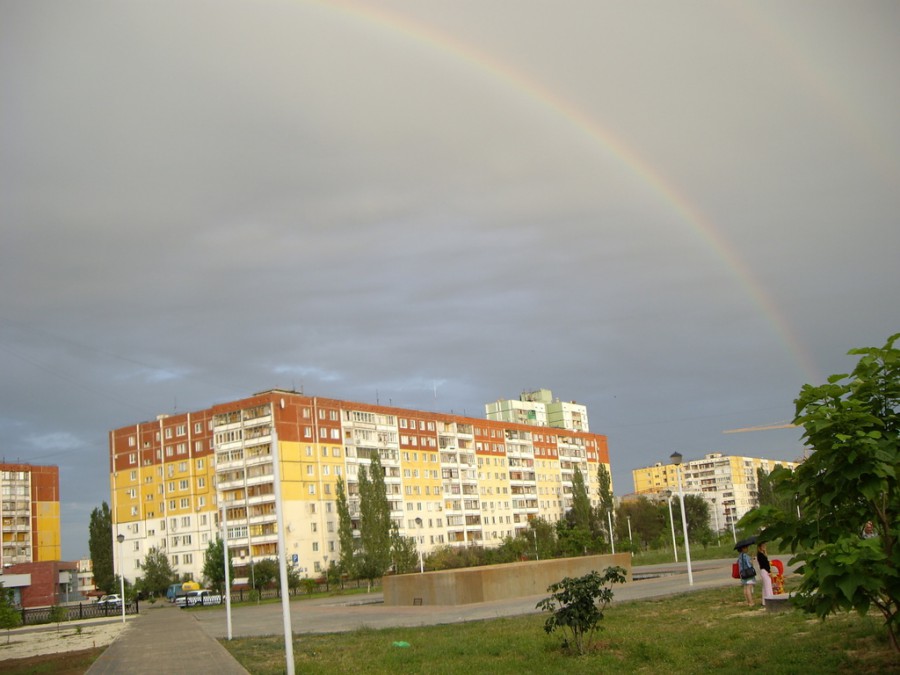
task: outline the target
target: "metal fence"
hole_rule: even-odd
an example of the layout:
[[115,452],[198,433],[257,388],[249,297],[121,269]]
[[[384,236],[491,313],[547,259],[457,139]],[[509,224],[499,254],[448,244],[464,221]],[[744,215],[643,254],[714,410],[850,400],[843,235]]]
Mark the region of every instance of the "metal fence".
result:
[[[78,603],[80,604],[62,606],[67,613],[63,621],[122,616],[122,606],[102,605],[95,603]],[[20,610],[22,618],[23,625],[35,625],[51,623],[50,614],[52,607],[43,607],[41,608],[24,608]],[[139,604],[136,600],[125,604],[125,614],[139,614]]]

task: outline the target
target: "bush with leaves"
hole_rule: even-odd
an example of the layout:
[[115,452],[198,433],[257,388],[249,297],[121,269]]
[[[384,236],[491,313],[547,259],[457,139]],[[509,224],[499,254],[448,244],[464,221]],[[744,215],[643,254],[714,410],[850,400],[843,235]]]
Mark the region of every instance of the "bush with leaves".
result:
[[53,605],[50,609],[48,617],[51,623],[57,623],[57,632],[59,632],[59,626],[61,622],[68,620],[68,612],[65,607],[58,605]]
[[12,590],[4,590],[2,586],[2,582],[0,582],[0,628],[7,628],[7,644],[9,644],[10,635],[9,631],[22,625],[22,614],[14,605]]
[[543,626],[546,633],[550,633],[560,628],[564,634],[563,649],[571,649],[573,645],[578,655],[583,655],[592,644],[594,634],[604,616],[603,612],[614,596],[610,584],[626,582],[626,570],[617,566],[606,569],[603,575],[595,571],[581,577],[573,578],[568,577],[548,587],[551,596],[539,602],[535,608],[552,613]]
[[[892,647],[900,652],[900,432],[900,350],[893,345],[900,338],[900,333],[891,337],[883,348],[854,349],[849,353],[861,357],[851,375],[833,375],[824,386],[804,385],[797,400],[795,423],[804,427],[804,437],[813,452],[793,471],[777,467],[770,475],[778,502],[750,511],[739,523],[742,528],[762,529],[761,537],[786,544],[795,555],[803,577],[795,603],[823,618],[833,612],[855,610],[864,615],[873,605],[882,613]],[[871,520],[878,536],[864,539],[861,534],[864,523]]]

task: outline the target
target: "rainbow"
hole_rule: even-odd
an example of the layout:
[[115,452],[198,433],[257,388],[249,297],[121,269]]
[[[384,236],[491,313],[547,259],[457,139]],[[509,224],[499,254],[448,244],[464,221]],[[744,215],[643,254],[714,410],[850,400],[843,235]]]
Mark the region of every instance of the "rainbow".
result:
[[571,102],[562,98],[542,84],[482,51],[434,28],[388,10],[351,2],[336,1],[316,3],[328,10],[402,36],[429,49],[438,51],[466,64],[514,89],[567,120],[614,158],[662,200],[708,247],[724,263],[741,285],[753,303],[762,313],[810,382],[820,382],[823,378],[786,317],[768,292],[717,228],[670,179],[663,175],[631,147]]

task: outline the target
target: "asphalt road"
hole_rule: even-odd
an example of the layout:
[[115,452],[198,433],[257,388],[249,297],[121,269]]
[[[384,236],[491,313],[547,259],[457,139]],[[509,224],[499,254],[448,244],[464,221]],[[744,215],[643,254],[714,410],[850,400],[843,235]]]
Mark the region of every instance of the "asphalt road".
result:
[[[537,613],[535,605],[548,594],[537,595],[490,602],[451,606],[385,606],[380,592],[367,595],[342,596],[290,602],[291,628],[294,634],[349,632],[362,628],[380,628],[445,624]],[[723,586],[735,586],[736,601],[741,598],[739,582],[731,577],[732,558],[724,560],[699,561],[692,564],[694,586],[689,585],[686,563],[635,567],[632,574],[637,577],[651,576],[614,587],[614,603],[665,596]],[[282,634],[284,629],[281,603],[242,606],[232,608],[232,638]],[[206,633],[215,638],[227,638],[226,610],[222,607],[190,611]]]

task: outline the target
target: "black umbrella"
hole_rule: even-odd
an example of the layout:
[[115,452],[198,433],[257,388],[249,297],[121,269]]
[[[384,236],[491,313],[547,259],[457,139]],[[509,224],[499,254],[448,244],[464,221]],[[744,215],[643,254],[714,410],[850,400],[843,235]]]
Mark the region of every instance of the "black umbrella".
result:
[[734,550],[738,550],[744,547],[752,545],[756,543],[757,538],[755,535],[748,537],[737,542],[734,547]]

